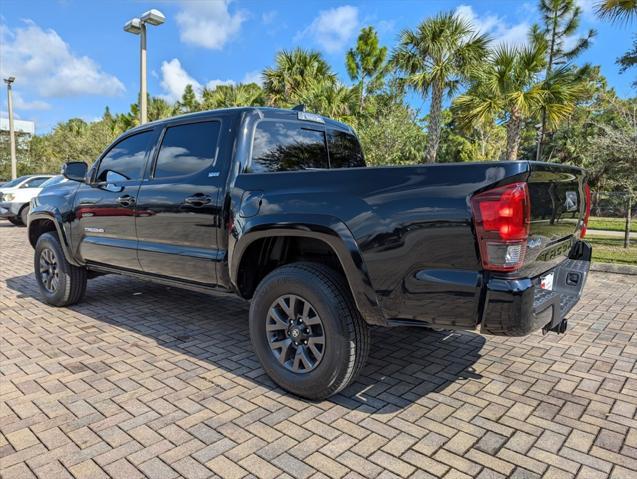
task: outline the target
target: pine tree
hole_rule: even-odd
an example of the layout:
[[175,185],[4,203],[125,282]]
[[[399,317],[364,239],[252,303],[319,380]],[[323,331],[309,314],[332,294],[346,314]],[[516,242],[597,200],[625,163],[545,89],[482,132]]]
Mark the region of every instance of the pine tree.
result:
[[361,110],[364,105],[366,95],[376,89],[384,76],[385,70],[387,51],[387,47],[380,47],[377,34],[373,27],[369,26],[362,29],[357,40],[356,47],[349,50],[346,56],[346,67],[351,80],[358,81],[358,86],[360,98],[360,104]]
[[[542,17],[543,27],[534,26],[531,35],[537,40],[542,36],[547,43],[547,60],[545,72],[545,79],[549,79],[553,69],[557,67],[561,68],[589,47],[596,34],[596,30],[590,29],[585,36],[578,38],[573,46],[568,46],[570,38],[576,33],[579,26],[582,12],[575,0],[539,0],[539,9]],[[541,160],[542,146],[546,132],[547,120],[546,109],[543,109],[536,151],[536,160]]]

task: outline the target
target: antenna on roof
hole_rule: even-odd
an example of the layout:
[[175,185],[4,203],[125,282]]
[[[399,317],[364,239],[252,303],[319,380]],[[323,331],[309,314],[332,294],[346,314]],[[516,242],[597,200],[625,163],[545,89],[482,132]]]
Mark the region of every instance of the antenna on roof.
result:
[[291,109],[294,111],[298,111],[302,112],[306,111],[306,107],[305,104],[300,104],[295,106]]

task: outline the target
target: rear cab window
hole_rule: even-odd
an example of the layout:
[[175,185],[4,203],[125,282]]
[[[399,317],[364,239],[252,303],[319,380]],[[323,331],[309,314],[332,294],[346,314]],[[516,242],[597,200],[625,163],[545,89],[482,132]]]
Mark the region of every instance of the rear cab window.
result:
[[329,168],[327,148],[324,130],[315,128],[295,121],[273,120],[263,120],[256,125],[253,141],[251,161],[244,172],[253,173],[259,173],[293,171],[312,169],[325,169]]
[[207,169],[213,165],[215,160],[221,124],[218,120],[171,126],[167,128],[163,137],[157,158],[153,178],[161,178],[193,175]]
[[327,134],[330,162],[330,168],[340,168],[365,167],[364,157],[358,139],[352,134],[340,130],[332,129],[328,129]]

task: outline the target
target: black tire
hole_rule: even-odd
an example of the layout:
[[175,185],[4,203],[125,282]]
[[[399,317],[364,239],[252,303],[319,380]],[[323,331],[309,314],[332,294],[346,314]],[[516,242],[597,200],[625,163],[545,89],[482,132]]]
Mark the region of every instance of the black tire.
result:
[[26,226],[28,221],[28,214],[30,210],[30,206],[27,204],[20,210],[20,214],[19,214],[21,222],[23,226]]
[[[342,390],[356,377],[366,362],[369,350],[370,338],[368,326],[358,312],[345,281],[338,273],[322,265],[311,263],[295,263],[277,268],[266,276],[257,287],[250,308],[249,325],[252,344],[264,370],[280,386],[291,393],[313,400],[321,400]],[[281,337],[273,338],[273,332],[266,329],[266,323],[275,324],[270,318],[271,308],[276,307],[277,299],[291,296],[305,300],[320,319],[319,330],[323,335],[322,355],[314,367],[300,372],[290,370],[296,348],[290,354],[290,360],[283,364],[277,358],[277,354],[270,345]],[[293,348],[304,346],[291,344]],[[293,338],[286,329],[288,338]],[[284,354],[282,348],[279,356]]]
[[87,281],[87,272],[85,268],[74,266],[66,261],[57,233],[53,232],[43,233],[39,238],[35,248],[34,269],[36,280],[45,301],[49,304],[56,306],[67,306],[78,303],[84,297]]
[[6,219],[10,220],[8,221],[11,223],[16,226],[23,226],[23,224],[20,219],[19,217],[11,217]]

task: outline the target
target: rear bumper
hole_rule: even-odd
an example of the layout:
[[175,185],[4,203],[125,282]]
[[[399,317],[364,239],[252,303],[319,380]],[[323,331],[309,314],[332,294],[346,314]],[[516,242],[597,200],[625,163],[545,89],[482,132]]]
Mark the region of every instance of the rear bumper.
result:
[[511,336],[523,336],[540,329],[562,332],[565,325],[564,318],[579,300],[590,268],[591,246],[583,242],[578,242],[574,246],[568,259],[543,275],[554,273],[553,290],[551,291],[539,288],[541,277],[512,280],[508,279],[490,278],[486,284],[486,294],[482,312],[481,333],[487,334]]

